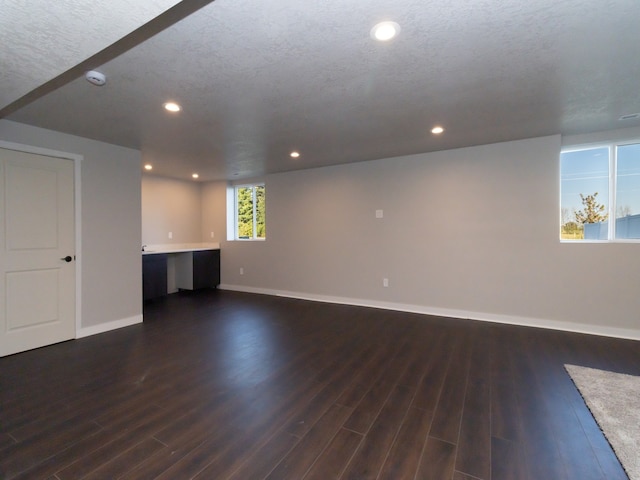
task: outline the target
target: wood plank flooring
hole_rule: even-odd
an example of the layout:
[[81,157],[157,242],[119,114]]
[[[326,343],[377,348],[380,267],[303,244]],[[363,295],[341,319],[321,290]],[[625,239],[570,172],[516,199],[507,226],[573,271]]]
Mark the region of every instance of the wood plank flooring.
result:
[[239,480],[418,479],[491,480],[626,479],[622,468],[562,366],[568,363],[640,375],[640,342],[584,335],[224,291],[211,290],[173,295],[145,305],[145,323],[0,359],[0,479],[230,479]]

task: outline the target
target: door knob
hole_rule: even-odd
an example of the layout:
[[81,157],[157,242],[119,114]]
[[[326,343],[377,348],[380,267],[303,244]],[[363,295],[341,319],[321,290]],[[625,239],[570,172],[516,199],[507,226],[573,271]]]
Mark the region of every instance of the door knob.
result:
[[68,256],[60,258],[62,259],[60,260],[64,260],[66,262],[71,262],[73,259],[73,257],[68,255]]

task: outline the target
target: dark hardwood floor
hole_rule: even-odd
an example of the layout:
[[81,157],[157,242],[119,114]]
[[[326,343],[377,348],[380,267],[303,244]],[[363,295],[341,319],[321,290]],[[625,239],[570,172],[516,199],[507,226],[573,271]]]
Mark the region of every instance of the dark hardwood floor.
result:
[[640,342],[552,331],[214,290],[172,295],[146,305],[144,324],[0,359],[0,479],[271,479],[528,479],[625,479],[626,475],[562,366],[568,363],[640,375]]

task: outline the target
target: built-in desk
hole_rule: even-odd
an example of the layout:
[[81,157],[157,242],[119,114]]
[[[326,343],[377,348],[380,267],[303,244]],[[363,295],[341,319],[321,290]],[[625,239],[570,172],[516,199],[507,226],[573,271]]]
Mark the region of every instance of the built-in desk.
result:
[[193,290],[205,288],[216,288],[220,283],[220,253],[219,244],[191,245],[147,246],[143,252],[143,301],[149,300],[181,290]]

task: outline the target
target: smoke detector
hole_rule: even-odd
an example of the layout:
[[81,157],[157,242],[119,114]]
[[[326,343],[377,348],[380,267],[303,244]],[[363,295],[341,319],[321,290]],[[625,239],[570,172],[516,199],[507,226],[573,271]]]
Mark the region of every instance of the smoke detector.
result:
[[90,71],[86,72],[85,77],[88,82],[92,84],[97,86],[101,86],[105,85],[106,81],[106,79],[105,75],[97,71]]

